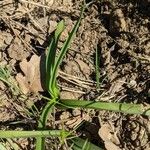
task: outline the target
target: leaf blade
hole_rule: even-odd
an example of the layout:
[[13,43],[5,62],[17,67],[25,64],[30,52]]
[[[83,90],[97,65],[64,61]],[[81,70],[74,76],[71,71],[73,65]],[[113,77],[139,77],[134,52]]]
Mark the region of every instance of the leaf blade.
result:
[[50,79],[51,79],[54,66],[56,57],[56,53],[58,41],[60,36],[64,29],[64,22],[63,20],[59,22],[56,29],[54,36],[51,41],[50,45],[48,49],[48,52],[46,56],[46,87],[50,94],[51,92],[52,94],[52,88],[51,90],[52,86],[50,84]]
[[[70,33],[69,36],[63,45],[63,47],[61,49],[59,56],[57,58],[56,62],[54,66],[54,71],[53,69],[52,77],[50,81],[50,85],[54,86],[51,88],[54,89],[55,89],[56,81],[57,76],[58,68],[63,59],[63,58],[67,51],[70,45],[77,30],[81,21],[85,8],[85,6],[83,6],[81,12],[80,16],[78,20],[74,26],[74,27]],[[54,92],[55,94],[55,91]]]

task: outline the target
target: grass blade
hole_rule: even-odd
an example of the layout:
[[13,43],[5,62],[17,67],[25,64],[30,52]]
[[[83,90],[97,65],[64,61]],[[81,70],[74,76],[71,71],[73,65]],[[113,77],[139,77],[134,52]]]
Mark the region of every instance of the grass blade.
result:
[[54,63],[55,65],[56,52],[59,38],[64,29],[64,22],[63,20],[59,22],[56,29],[55,34],[51,41],[49,48],[48,47],[48,52],[46,58],[46,87],[49,92],[52,93],[52,88],[51,90],[52,85],[50,83],[51,76],[53,71]]
[[[16,144],[12,139],[8,138],[7,137],[7,142],[8,142],[11,148],[11,149],[15,150],[19,150],[20,148],[18,144],[17,146],[17,142]],[[1,149],[0,148],[0,150],[1,150]]]
[[74,150],[103,150],[101,148],[88,141],[87,139],[85,140],[81,138],[77,137],[69,140],[68,139],[68,143],[70,146],[73,145],[72,148]]
[[0,70],[0,80],[7,84],[7,85],[11,87],[12,85],[13,84],[8,81],[9,75],[7,70],[6,69],[6,68],[1,67]]
[[11,90],[14,95],[16,94],[16,95],[21,93],[20,89],[16,84],[15,82],[14,84],[14,81],[12,77],[8,68],[4,67],[0,67],[0,80],[9,86]]
[[[50,113],[51,113],[54,106],[56,102],[55,98],[54,100],[53,98],[52,100],[48,102],[44,108],[40,117],[38,125],[38,129],[42,130],[45,129],[46,124],[49,112]],[[43,138],[40,137],[36,138],[36,150],[43,150],[44,148],[45,143],[45,139],[46,138],[42,137]]]
[[62,137],[62,134],[64,134],[68,135],[68,132],[67,131],[55,130],[49,130],[33,131],[16,131],[12,130],[14,131],[0,131],[0,138],[30,138],[34,137],[32,138],[39,137]]
[[[48,114],[52,108],[55,104],[58,99],[59,95],[59,89],[58,89],[56,81],[58,68],[71,43],[74,36],[79,26],[80,22],[82,18],[85,7],[85,5],[82,9],[80,17],[78,21],[77,22],[69,35],[69,36],[63,45],[63,46],[61,49],[60,53],[56,59],[55,61],[56,53],[56,51],[58,42],[60,35],[64,29],[64,22],[62,21],[59,23],[55,32],[54,38],[52,39],[48,52],[46,59],[46,78],[47,82],[46,85],[47,89],[51,96],[52,100],[47,104],[42,112],[42,116],[41,114],[39,125],[38,128],[40,129],[44,129],[47,121]],[[45,138],[37,138],[36,143],[36,150],[39,150],[44,149]]]
[[7,150],[3,144],[1,142],[0,145],[0,150]]
[[84,13],[85,6],[83,6],[81,12],[80,17],[76,23],[74,27],[70,33],[69,36],[63,45],[63,47],[62,47],[59,55],[57,59],[56,58],[56,63],[55,63],[53,72],[50,85],[54,86],[51,88],[54,89],[55,89],[57,74],[58,68],[63,59],[63,58],[67,51],[71,43],[76,32],[78,28],[80,23],[83,16],[83,11]]
[[66,104],[66,107],[73,108],[78,108],[76,107],[81,108],[91,109],[106,110],[111,111],[124,113],[129,114],[140,114],[148,116],[150,116],[150,106],[145,106],[141,104],[136,104],[120,103],[116,103],[102,102],[92,101],[80,100],[64,99],[66,100],[62,100],[59,102],[63,104],[64,107]]
[[56,100],[53,99],[49,101],[46,105],[42,111],[42,113],[40,117],[39,122],[38,128],[42,128],[41,129],[45,128],[45,127],[47,120],[48,114],[51,113],[53,108],[56,103]]

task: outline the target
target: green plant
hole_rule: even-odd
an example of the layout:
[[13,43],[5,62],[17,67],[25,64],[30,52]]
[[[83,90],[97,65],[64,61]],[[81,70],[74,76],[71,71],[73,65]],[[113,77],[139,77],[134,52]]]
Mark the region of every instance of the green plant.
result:
[[4,67],[0,67],[0,80],[2,81],[9,86],[13,94],[16,95],[21,92],[18,86],[15,84],[13,79],[10,73],[10,71],[6,66]]
[[[48,115],[52,110],[55,105],[59,102],[59,97],[60,93],[59,89],[57,85],[57,75],[58,69],[70,45],[77,30],[81,21],[85,7],[86,6],[83,6],[81,12],[80,17],[76,23],[74,27],[70,33],[68,38],[67,38],[60,51],[60,52],[56,58],[56,51],[59,38],[64,29],[64,21],[61,21],[59,22],[53,38],[52,38],[48,51],[46,59],[46,88],[50,95],[50,99],[43,110],[40,118],[38,128],[41,129],[45,129],[45,127],[47,120]],[[44,149],[44,143],[45,139],[43,138],[37,138],[36,145],[36,149],[39,150]]]

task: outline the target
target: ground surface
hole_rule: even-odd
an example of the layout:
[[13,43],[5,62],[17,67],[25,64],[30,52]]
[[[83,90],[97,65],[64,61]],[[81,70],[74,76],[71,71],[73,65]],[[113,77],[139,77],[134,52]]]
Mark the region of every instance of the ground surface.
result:
[[[76,36],[60,68],[58,77],[61,90],[61,98],[85,99],[89,100],[93,99],[111,102],[119,102],[140,103],[149,104],[150,72],[150,0],[115,0],[111,1],[101,0],[97,0],[92,2],[87,9]],[[32,130],[36,128],[36,120],[38,117],[38,112],[35,112],[33,116],[31,106],[34,104],[40,109],[43,103],[39,95],[44,93],[40,84],[39,63],[41,56],[49,44],[52,34],[55,29],[58,21],[65,19],[66,28],[60,39],[59,46],[60,48],[79,16],[82,0],[75,1],[71,0],[46,0],[40,1],[36,0],[32,1],[20,0],[2,0],[0,3],[0,67],[7,66],[11,76],[7,78],[14,84],[10,87],[0,81],[0,129]],[[150,136],[150,122],[149,118],[140,116],[101,111],[89,110],[82,110],[64,111],[56,109],[54,115],[49,118],[49,122],[47,126],[51,128],[60,129],[63,127],[68,130],[74,129],[77,125],[84,121],[79,132],[90,139],[94,143],[108,150],[112,149],[137,150],[146,150],[150,149],[149,134]],[[96,89],[95,60],[95,56],[96,46],[99,52],[100,64],[100,90]],[[22,149],[34,149],[33,140],[20,139],[15,142]],[[51,144],[47,144],[48,149],[58,149],[56,140],[50,139]],[[6,141],[7,149],[10,149],[11,141]],[[13,87],[18,83],[19,89]],[[42,92],[39,94],[38,91]]]

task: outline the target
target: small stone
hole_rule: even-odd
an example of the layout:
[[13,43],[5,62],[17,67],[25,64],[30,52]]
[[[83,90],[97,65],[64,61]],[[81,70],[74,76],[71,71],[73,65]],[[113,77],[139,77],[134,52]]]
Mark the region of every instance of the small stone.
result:
[[64,120],[69,118],[70,117],[70,113],[68,112],[63,112],[60,117],[61,120]]
[[49,26],[49,31],[47,32],[51,33],[55,30],[57,26],[57,22],[55,21],[51,21],[53,20],[49,21],[50,27]]
[[137,84],[135,80],[131,80],[130,82],[130,86],[133,87],[135,87]]
[[73,113],[74,116],[77,116],[81,114],[81,111],[78,109],[74,109],[72,113]]

